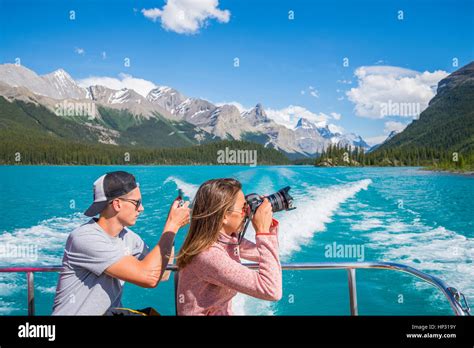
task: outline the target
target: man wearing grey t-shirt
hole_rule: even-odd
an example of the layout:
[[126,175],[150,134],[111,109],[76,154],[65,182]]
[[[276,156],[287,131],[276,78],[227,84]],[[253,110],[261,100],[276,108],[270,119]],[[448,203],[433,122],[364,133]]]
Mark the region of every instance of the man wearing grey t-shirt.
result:
[[60,273],[53,308],[53,315],[103,315],[108,309],[121,306],[122,289],[125,282],[130,282],[143,287],[156,287],[163,276],[172,252],[174,238],[178,230],[189,222],[189,201],[183,204],[178,200],[173,201],[161,238],[155,247],[150,249],[140,237],[127,227],[134,225],[137,218],[144,209],[138,184],[132,174],[122,171],[106,173],[94,182],[94,201],[84,214],[93,218],[76,229],[68,236],[62,263],[63,269]]

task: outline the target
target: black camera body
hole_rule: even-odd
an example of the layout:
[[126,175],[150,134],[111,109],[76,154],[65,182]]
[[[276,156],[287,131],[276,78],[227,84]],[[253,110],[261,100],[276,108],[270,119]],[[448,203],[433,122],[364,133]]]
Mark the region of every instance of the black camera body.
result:
[[268,196],[262,197],[256,193],[252,193],[245,196],[245,198],[249,207],[249,214],[245,218],[244,226],[239,234],[238,239],[237,245],[240,245],[243,239],[249,224],[251,220],[259,206],[263,203],[265,197],[268,199],[272,207],[272,211],[275,212],[286,210],[292,210],[297,208],[293,206],[293,198],[288,192],[291,188],[288,186]]
[[[269,201],[272,207],[272,212],[277,212],[285,210],[292,210],[296,208],[293,205],[293,198],[288,192],[291,188],[288,186],[266,197]],[[253,216],[258,208],[263,202],[263,198],[259,195],[255,193],[252,193],[245,196],[248,206],[249,204],[251,216]]]

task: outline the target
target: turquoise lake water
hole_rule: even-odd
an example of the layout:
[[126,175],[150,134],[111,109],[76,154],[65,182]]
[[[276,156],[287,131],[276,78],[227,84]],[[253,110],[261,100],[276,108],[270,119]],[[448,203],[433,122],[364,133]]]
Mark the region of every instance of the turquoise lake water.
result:
[[[82,214],[92,199],[92,182],[101,175],[111,170],[128,170],[140,181],[145,210],[133,228],[150,246],[159,240],[169,206],[180,186],[187,197],[191,197],[203,181],[211,178],[234,177],[243,183],[245,193],[256,192],[266,195],[290,184],[297,210],[277,213],[275,217],[280,220],[280,252],[282,262],[303,262],[388,261],[403,263],[437,276],[464,293],[470,302],[474,304],[474,203],[474,178],[424,171],[417,168],[316,168],[308,166],[239,167],[233,166],[129,166],[125,167],[99,166],[2,166],[0,173],[1,185],[0,207],[3,215],[0,225],[0,245],[26,246],[37,251],[28,259],[5,253],[0,255],[0,265],[60,265],[66,238],[73,229],[89,219]],[[240,295],[234,299],[234,312],[241,314],[286,315],[349,315],[347,274],[345,270],[325,271],[283,271],[283,299],[276,303],[265,302]],[[363,315],[449,315],[453,312],[444,297],[439,291],[407,274],[386,270],[357,270],[358,312]],[[156,289],[143,289],[127,283],[123,298],[124,306],[132,308],[154,307],[163,314],[174,315],[173,281],[162,282]],[[18,315],[27,314],[25,274],[0,274],[0,315]],[[35,279],[36,313],[50,315],[58,274],[36,274]],[[332,255],[327,253],[336,246],[353,247],[361,253],[355,255]],[[175,245],[180,246],[187,230],[181,230]]]

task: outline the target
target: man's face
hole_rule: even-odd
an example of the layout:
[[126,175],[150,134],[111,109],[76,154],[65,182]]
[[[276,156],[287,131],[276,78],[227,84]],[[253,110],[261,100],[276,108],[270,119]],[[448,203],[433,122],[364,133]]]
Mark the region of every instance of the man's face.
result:
[[126,195],[118,198],[120,208],[117,214],[117,217],[121,223],[125,226],[132,226],[135,224],[138,217],[140,213],[144,211],[144,207],[141,203],[141,193],[139,188],[137,187]]

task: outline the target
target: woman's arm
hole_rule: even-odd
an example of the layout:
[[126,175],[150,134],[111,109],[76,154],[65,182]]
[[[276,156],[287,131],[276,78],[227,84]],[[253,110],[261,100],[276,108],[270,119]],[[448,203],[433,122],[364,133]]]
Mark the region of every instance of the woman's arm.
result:
[[256,247],[259,257],[259,270],[255,271],[250,269],[229,257],[225,251],[219,248],[212,247],[208,250],[196,256],[193,265],[193,271],[200,277],[208,282],[219,286],[226,287],[251,296],[265,300],[276,301],[280,299],[282,295],[282,282],[281,269],[278,252],[278,239],[277,235],[278,223],[275,219],[272,227],[268,233],[257,233],[256,238]]
[[256,244],[244,238],[243,238],[239,247],[240,257],[246,260],[252,261],[255,262],[259,262],[260,255],[258,251],[257,246]]

